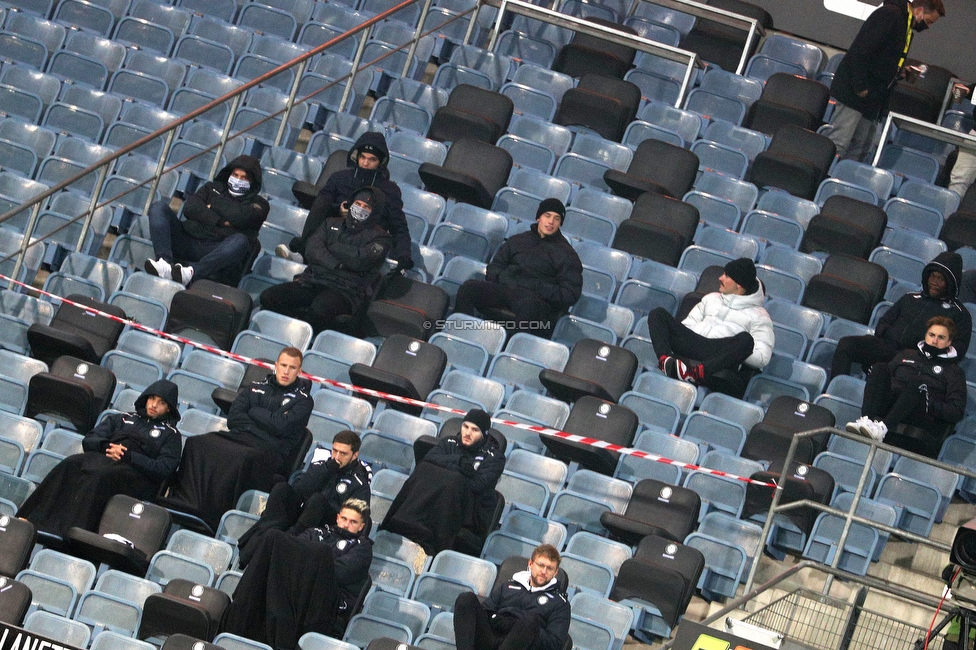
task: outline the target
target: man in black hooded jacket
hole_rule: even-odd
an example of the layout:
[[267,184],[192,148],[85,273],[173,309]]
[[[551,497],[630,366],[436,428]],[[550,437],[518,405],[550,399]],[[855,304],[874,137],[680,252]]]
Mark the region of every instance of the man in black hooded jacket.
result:
[[187,198],[183,208],[185,220],[181,221],[166,200],[153,202],[149,210],[150,234],[157,259],[146,261],[144,267],[147,273],[180,282],[186,287],[194,278],[216,279],[225,269],[240,269],[258,238],[258,233],[270,210],[269,202],[259,195],[262,187],[262,172],[259,161],[252,156],[242,155],[234,159],[211,180]]
[[40,530],[63,537],[73,525],[93,532],[97,529],[102,513],[110,498],[116,494],[125,494],[138,499],[153,499],[162,482],[175,472],[180,460],[181,436],[175,425],[179,418],[178,386],[169,380],[157,380],[136,399],[134,412],[109,414],[82,440],[83,453],[68,456],[52,469],[39,486],[20,507],[18,516],[28,519]]
[[345,209],[344,204],[350,202],[355,192],[365,187],[371,186],[383,191],[386,201],[378,215],[378,224],[393,237],[392,248],[388,255],[398,263],[397,269],[404,271],[413,268],[414,264],[411,255],[411,240],[408,225],[403,212],[403,203],[400,190],[396,183],[390,180],[387,167],[390,156],[385,137],[379,132],[366,132],[361,135],[348,153],[346,169],[333,173],[319,193],[309,211],[301,236],[293,238],[288,246],[279,245],[275,251],[278,256],[303,261],[308,241],[327,218],[341,216]]
[[372,297],[381,278],[379,271],[391,246],[391,235],[379,225],[379,215],[384,211],[385,199],[383,192],[373,187],[366,187],[356,191],[351,198],[346,215],[326,220],[310,238],[305,249],[307,268],[290,282],[273,286],[262,292],[260,299],[263,307],[281,314],[307,321],[316,332],[332,328],[339,317],[354,314]]
[[838,343],[831,366],[831,377],[850,374],[853,363],[859,363],[866,370],[876,363],[889,362],[899,351],[913,347],[925,337],[927,321],[935,316],[946,316],[954,322],[958,330],[953,345],[960,358],[965,357],[970,341],[972,319],[968,310],[958,298],[962,269],[962,257],[953,251],[940,254],[924,267],[921,280],[923,291],[905,294],[881,317],[873,335],[842,337]]
[[553,322],[547,327],[545,323],[559,317],[579,300],[582,290],[582,264],[578,255],[560,231],[565,215],[565,207],[559,199],[550,198],[540,202],[535,221],[530,230],[507,238],[498,249],[487,267],[485,280],[467,280],[458,290],[455,311],[472,315],[489,314],[495,309],[509,310],[515,314],[516,321],[510,326],[506,324],[507,330],[530,330],[539,335],[549,335]]

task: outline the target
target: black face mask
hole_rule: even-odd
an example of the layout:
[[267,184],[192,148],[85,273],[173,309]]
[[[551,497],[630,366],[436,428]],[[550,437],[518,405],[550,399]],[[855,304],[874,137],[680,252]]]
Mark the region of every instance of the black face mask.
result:
[[924,19],[919,21],[914,21],[913,30],[918,33],[925,31],[930,26]]
[[949,348],[941,349],[930,345],[924,342],[921,347],[922,352],[926,354],[931,357],[935,357],[946,352]]

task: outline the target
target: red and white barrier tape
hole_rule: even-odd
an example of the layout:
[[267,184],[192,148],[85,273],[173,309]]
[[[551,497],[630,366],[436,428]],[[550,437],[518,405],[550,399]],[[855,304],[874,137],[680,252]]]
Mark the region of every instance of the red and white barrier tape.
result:
[[[504,425],[605,450],[675,466],[687,471],[699,471],[740,481],[773,488],[777,485],[721,471],[662,457],[645,451],[621,446],[602,440],[578,435],[552,428],[506,420],[492,417],[492,421]],[[151,334],[241,362],[273,370],[274,364],[254,359],[152,328],[132,320],[128,320],[84,305],[17,281],[0,273],[0,280],[9,282],[57,301],[75,306],[88,312]],[[376,398],[463,416],[467,412],[445,406],[383,392],[313,375],[303,372],[302,375],[312,381]]]

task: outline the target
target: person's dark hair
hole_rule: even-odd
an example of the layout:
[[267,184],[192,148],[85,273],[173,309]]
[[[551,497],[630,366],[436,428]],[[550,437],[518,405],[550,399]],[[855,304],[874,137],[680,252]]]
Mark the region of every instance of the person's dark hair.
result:
[[355,431],[347,430],[343,430],[334,435],[333,444],[337,443],[349,445],[353,453],[360,451],[361,439]]
[[299,366],[303,361],[303,353],[299,349],[295,347],[289,346],[282,349],[278,356],[286,355],[290,357],[299,358]]
[[921,6],[926,12],[936,12],[940,17],[944,17],[946,14],[943,0],[912,0],[912,6],[913,8]]
[[561,562],[561,557],[557,549],[552,544],[542,544],[534,549],[530,561],[532,561],[541,556],[557,564],[557,567]]
[[370,516],[370,506],[362,499],[351,498],[342,503],[341,509],[350,509],[360,514],[364,521]]
[[946,316],[934,316],[927,321],[926,326],[926,333],[933,325],[945,327],[948,331],[950,341],[954,341],[958,331],[958,327],[952,319]]

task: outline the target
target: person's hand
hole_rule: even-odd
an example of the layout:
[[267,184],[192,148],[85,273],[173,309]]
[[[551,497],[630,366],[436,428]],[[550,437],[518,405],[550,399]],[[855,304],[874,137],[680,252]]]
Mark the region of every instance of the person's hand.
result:
[[868,90],[866,89],[856,94],[858,97],[863,98],[867,97],[868,93]]
[[123,459],[127,450],[127,448],[122,445],[114,443],[110,443],[106,451],[105,455],[109,458],[115,461],[119,461]]
[[331,473],[338,472],[340,468],[339,464],[334,458],[330,457],[325,463],[325,468]]
[[339,209],[341,216],[345,219],[349,214],[349,206],[348,201],[345,201],[340,204]]

